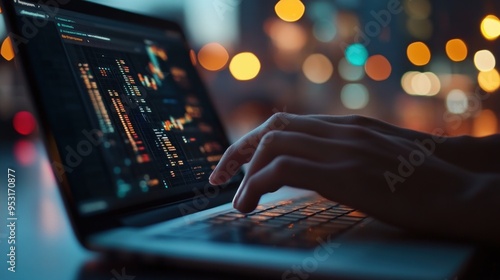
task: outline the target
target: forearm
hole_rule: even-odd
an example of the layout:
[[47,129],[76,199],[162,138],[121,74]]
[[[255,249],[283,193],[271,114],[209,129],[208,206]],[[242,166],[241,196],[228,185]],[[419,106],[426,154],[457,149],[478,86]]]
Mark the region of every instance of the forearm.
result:
[[478,175],[477,178],[470,187],[468,191],[463,194],[464,208],[461,209],[464,211],[464,220],[459,224],[461,229],[471,238],[475,240],[490,244],[494,244],[500,247],[500,225],[497,218],[500,217],[500,175],[496,174],[488,174],[486,175]]
[[[384,207],[378,207],[376,211],[382,211],[378,217],[388,222],[416,232],[437,236],[500,246],[500,225],[497,220],[500,215],[500,175],[473,173],[465,176],[459,175],[451,177],[444,172],[440,180],[437,176],[435,184],[422,185],[421,192],[414,188],[402,189],[387,200],[387,205],[392,205],[391,210],[384,213]],[[399,215],[394,215],[394,211],[398,211]]]
[[500,174],[500,134],[482,138],[477,138],[469,136],[452,137],[446,138],[442,144],[436,144],[436,148],[435,155],[440,158],[452,164],[454,164],[469,171],[483,173],[495,173]]

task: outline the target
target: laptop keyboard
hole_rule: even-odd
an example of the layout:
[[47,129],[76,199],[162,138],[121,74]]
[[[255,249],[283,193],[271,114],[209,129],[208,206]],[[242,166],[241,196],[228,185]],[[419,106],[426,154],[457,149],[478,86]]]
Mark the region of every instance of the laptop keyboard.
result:
[[364,219],[366,215],[349,207],[321,198],[305,198],[295,201],[282,201],[274,203],[259,205],[255,211],[245,214],[239,212],[235,210],[224,212],[202,220],[192,222],[187,226],[176,228],[158,236],[162,238],[183,238],[223,242],[253,244],[267,246],[301,248],[312,248],[317,246],[321,241],[325,242],[350,228]]

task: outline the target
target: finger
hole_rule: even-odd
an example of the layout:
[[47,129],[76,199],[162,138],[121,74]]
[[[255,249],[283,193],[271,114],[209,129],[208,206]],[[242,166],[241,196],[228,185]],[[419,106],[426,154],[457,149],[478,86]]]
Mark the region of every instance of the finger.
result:
[[304,133],[319,137],[329,137],[332,129],[331,124],[323,121],[307,117],[282,113],[277,113],[260,126],[255,129],[230,146],[221,159],[209,179],[210,183],[217,185],[224,183],[237,172],[242,165],[250,161],[258,146],[264,136],[271,131],[291,131]]
[[325,174],[328,174],[324,164],[305,159],[288,156],[279,156],[268,165],[253,175],[245,184],[240,186],[241,192],[240,196],[233,200],[233,206],[240,211],[247,213],[253,211],[258,204],[261,196],[267,193],[275,191],[285,185],[307,189],[314,190],[320,186],[325,184],[325,180],[329,182],[328,178],[325,178]]
[[[296,132],[274,131],[265,135],[259,145],[248,167],[247,173],[242,183],[242,185],[257,172],[266,166],[279,156],[288,156],[300,158],[318,162],[324,162],[330,160],[329,153],[335,141]],[[235,196],[236,200],[240,194],[238,191]]]

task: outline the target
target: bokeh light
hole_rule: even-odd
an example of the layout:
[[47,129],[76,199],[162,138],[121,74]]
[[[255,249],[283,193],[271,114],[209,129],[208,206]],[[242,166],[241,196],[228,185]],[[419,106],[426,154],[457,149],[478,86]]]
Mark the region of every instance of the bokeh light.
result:
[[308,56],[304,62],[302,68],[303,72],[307,79],[314,83],[319,84],[324,83],[330,79],[332,75],[334,70],[333,66],[331,62],[325,55],[321,54],[313,54]]
[[431,54],[430,50],[425,43],[421,42],[414,42],[409,45],[407,49],[407,56],[411,63],[417,66],[423,66],[428,64],[431,58]]
[[335,37],[337,33],[337,31],[336,27],[333,23],[333,21],[325,20],[317,20],[313,27],[313,34],[316,39],[321,42],[328,42],[332,41]]
[[244,52],[238,54],[234,56],[230,63],[229,68],[231,73],[235,79],[243,81],[250,80],[254,78],[259,74],[261,67],[260,61],[256,55],[250,52]]
[[466,59],[468,53],[468,49],[467,46],[463,40],[459,39],[451,39],[446,43],[446,47],[445,47],[447,55],[453,61],[458,62],[462,61]]
[[339,12],[336,19],[335,23],[337,28],[337,35],[340,39],[344,40],[348,40],[354,37],[359,36],[359,32],[356,31],[361,25],[360,18],[356,14],[347,12]]
[[497,16],[491,15],[487,15],[482,21],[480,27],[482,35],[488,40],[493,40],[497,39],[500,35],[500,21]]
[[472,135],[476,137],[483,137],[495,134],[498,132],[498,118],[492,110],[486,109],[480,112],[475,118],[473,124],[473,128]]
[[462,114],[466,112],[468,108],[468,100],[467,95],[461,90],[455,89],[451,91],[447,94],[446,101],[446,105],[448,112],[455,114]]
[[420,40],[427,40],[431,38],[433,31],[433,26],[432,22],[428,19],[421,19],[409,18],[406,25],[409,33],[414,37]]
[[415,71],[409,71],[404,74],[401,79],[401,85],[403,89],[407,94],[412,95],[416,95],[415,90],[414,92],[412,84],[413,78],[413,77],[420,73],[421,72]]
[[430,92],[432,87],[432,83],[428,76],[423,73],[418,73],[413,77],[411,82],[411,86],[415,95],[425,96],[429,95]]
[[382,55],[374,55],[367,59],[365,66],[365,70],[368,76],[372,79],[376,81],[382,81],[388,79],[391,74],[392,71],[392,67],[390,63],[387,58]]
[[35,145],[30,141],[22,139],[22,140],[17,141],[14,145],[13,150],[14,156],[16,160],[19,164],[23,166],[27,166],[32,164],[35,162],[37,153]]
[[344,80],[353,82],[361,80],[364,76],[365,72],[364,73],[364,68],[361,66],[357,66],[353,65],[350,63],[344,58],[342,58],[339,62],[338,67],[338,71],[340,75]]
[[420,19],[427,19],[430,15],[432,11],[432,8],[429,0],[406,0],[404,3],[404,7],[405,11],[411,18]]
[[304,15],[305,9],[305,5],[299,0],[280,0],[275,6],[275,11],[278,17],[285,21],[289,22],[293,22],[297,21]]
[[266,32],[271,38],[273,43],[279,50],[284,51],[288,51],[295,52],[299,51],[304,47],[307,42],[307,33],[301,25],[294,23],[289,23],[285,22],[276,19],[266,22],[265,28]]
[[480,71],[486,72],[491,70],[495,68],[496,64],[496,60],[495,57],[491,51],[487,50],[481,50],[477,52],[476,53],[474,57],[474,63],[477,69]]
[[210,71],[217,71],[222,69],[227,63],[229,59],[229,55],[227,51],[221,44],[217,43],[208,43],[201,48],[198,54],[198,60],[201,66]]
[[12,60],[13,59],[15,55],[14,50],[12,44],[11,38],[10,37],[6,37],[3,42],[0,49],[0,53],[2,57],[8,61]]
[[496,91],[500,88],[500,76],[499,72],[495,69],[485,72],[479,72],[478,77],[478,83],[479,85],[485,92],[492,93]]
[[411,71],[404,74],[401,80],[401,84],[404,91],[410,95],[425,96],[433,96],[438,94],[441,90],[441,83],[438,77],[434,73],[430,72],[426,72],[424,73],[416,71]]
[[362,66],[365,64],[368,57],[368,52],[364,45],[360,44],[361,43],[357,43],[351,45],[346,48],[345,52],[345,56],[348,62],[356,66]]
[[429,96],[434,96],[438,94],[441,90],[441,82],[437,75],[432,72],[426,72],[422,74],[424,74],[430,82],[430,88],[426,95]]
[[364,85],[355,83],[357,84],[349,84],[345,85],[341,91],[341,101],[344,106],[349,109],[353,110],[357,110],[365,108],[369,101],[369,94],[368,90]]
[[36,128],[36,121],[34,117],[30,112],[24,111],[20,111],[14,115],[13,122],[13,126],[14,128],[19,134],[27,136],[34,132]]
[[331,1],[312,1],[314,2],[309,1],[308,4],[306,12],[310,18],[314,21],[325,20],[332,20],[333,24],[337,15],[337,5]]

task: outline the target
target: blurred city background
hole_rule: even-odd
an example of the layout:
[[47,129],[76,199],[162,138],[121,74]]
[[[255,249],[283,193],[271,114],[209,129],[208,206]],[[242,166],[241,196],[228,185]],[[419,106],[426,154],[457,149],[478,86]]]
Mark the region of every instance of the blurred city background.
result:
[[[497,91],[500,86],[500,78],[495,58],[498,54],[497,38],[500,34],[500,3],[496,1],[453,1],[405,0],[366,1],[356,0],[291,0],[269,1],[227,0],[150,0],[144,1],[122,0],[93,1],[135,12],[173,20],[184,26],[192,48],[192,58],[207,84],[214,101],[233,140],[260,123],[276,110],[302,114],[360,114],[379,118],[401,126],[430,132],[439,127],[451,135],[468,134],[482,136],[496,133],[498,129]],[[28,113],[15,114],[20,111],[32,111],[21,77],[14,74],[13,54],[10,50],[3,21],[0,25],[0,35],[2,39],[2,57],[0,63],[0,119],[14,135],[16,130],[22,135],[37,133],[36,126]]]

